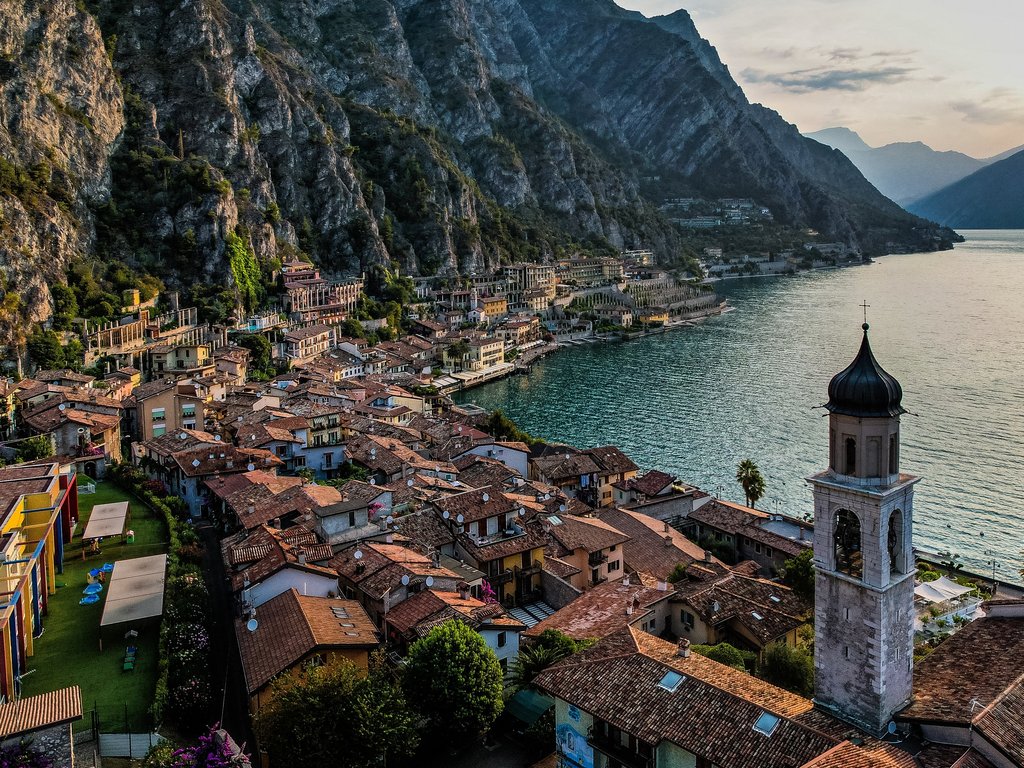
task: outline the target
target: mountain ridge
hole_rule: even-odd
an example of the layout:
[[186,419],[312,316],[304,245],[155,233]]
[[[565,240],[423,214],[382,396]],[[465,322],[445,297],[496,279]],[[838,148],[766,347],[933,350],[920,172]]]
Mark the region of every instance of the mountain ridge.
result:
[[912,204],[911,210],[951,226],[967,229],[1024,229],[1024,149],[970,175]]
[[397,263],[406,273],[454,275],[484,271],[514,259],[548,260],[581,248],[600,253],[646,245],[665,263],[684,256],[679,233],[655,208],[660,199],[641,188],[641,177],[663,173],[659,194],[756,195],[787,225],[815,228],[866,253],[947,247],[954,234],[907,214],[877,193],[846,159],[806,139],[772,111],[749,103],[685,12],[652,21],[604,0],[362,0],[329,0],[302,6],[277,0],[161,0],[139,6],[126,0],[28,0],[0,9],[6,72],[0,152],[11,177],[0,190],[9,225],[0,237],[0,270],[5,276],[0,341],[16,345],[25,324],[47,319],[54,305],[48,287],[83,259],[100,286],[80,310],[84,317],[111,319],[112,290],[130,285],[115,268],[157,276],[214,321],[252,309],[254,292],[240,289],[254,274],[270,280],[279,262],[305,252],[328,273],[355,274],[375,264]]

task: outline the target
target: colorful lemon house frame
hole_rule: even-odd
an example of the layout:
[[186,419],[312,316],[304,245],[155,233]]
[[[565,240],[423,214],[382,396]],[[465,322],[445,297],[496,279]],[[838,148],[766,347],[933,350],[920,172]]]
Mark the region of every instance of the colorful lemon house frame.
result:
[[20,676],[26,671],[28,658],[34,654],[34,641],[42,632],[49,597],[56,590],[56,575],[63,572],[64,546],[71,538],[78,515],[77,477],[72,466],[63,468],[57,463],[0,467],[0,700],[12,701],[20,693]]

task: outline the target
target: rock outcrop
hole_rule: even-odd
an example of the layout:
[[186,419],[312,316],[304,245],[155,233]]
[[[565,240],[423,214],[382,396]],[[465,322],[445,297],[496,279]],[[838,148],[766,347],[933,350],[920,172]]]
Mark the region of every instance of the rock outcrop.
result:
[[684,12],[651,21],[604,0],[91,0],[28,0],[0,6],[3,88],[0,151],[5,173],[0,268],[16,298],[0,306],[10,318],[43,319],[50,309],[46,282],[59,279],[74,258],[118,262],[197,295],[231,288],[235,275],[225,250],[235,234],[268,275],[279,261],[303,250],[330,272],[355,274],[374,264],[399,263],[405,272],[427,274],[477,273],[511,259],[545,259],[572,248],[652,247],[667,262],[679,255],[679,235],[654,207],[663,194],[744,195],[769,204],[786,224],[811,226],[874,254],[893,243],[916,248],[942,247],[951,234],[907,214],[877,193],[842,155],[805,139],[770,110],[750,104]]

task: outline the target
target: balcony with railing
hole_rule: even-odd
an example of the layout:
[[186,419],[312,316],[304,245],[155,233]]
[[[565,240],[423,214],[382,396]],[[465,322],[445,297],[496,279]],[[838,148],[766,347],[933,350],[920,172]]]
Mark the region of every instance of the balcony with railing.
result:
[[588,557],[588,563],[591,567],[595,567],[607,562],[609,558],[607,553],[602,551],[590,553]]

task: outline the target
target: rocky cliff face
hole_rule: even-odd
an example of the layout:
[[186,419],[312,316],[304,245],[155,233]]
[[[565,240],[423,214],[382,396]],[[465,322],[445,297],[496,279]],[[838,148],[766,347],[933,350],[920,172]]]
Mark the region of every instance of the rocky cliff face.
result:
[[[929,247],[936,232],[879,196],[839,154],[803,139],[775,114],[750,104],[684,12],[652,21],[602,0],[93,0],[82,10],[70,0],[0,3],[3,87],[0,154],[14,180],[4,183],[0,267],[22,302],[21,314],[36,320],[48,314],[47,280],[57,279],[73,257],[115,260],[201,294],[196,279],[230,288],[239,281],[235,260],[244,256],[269,272],[277,261],[302,249],[331,272],[356,273],[374,263],[399,262],[407,272],[451,274],[491,269],[505,259],[546,259],[566,248],[654,247],[666,261],[678,252],[678,236],[651,204],[658,193],[743,194],[768,202],[789,223],[812,226],[876,252],[887,239]],[[652,174],[660,177],[656,191],[640,184]],[[236,234],[244,252],[228,253]]]

